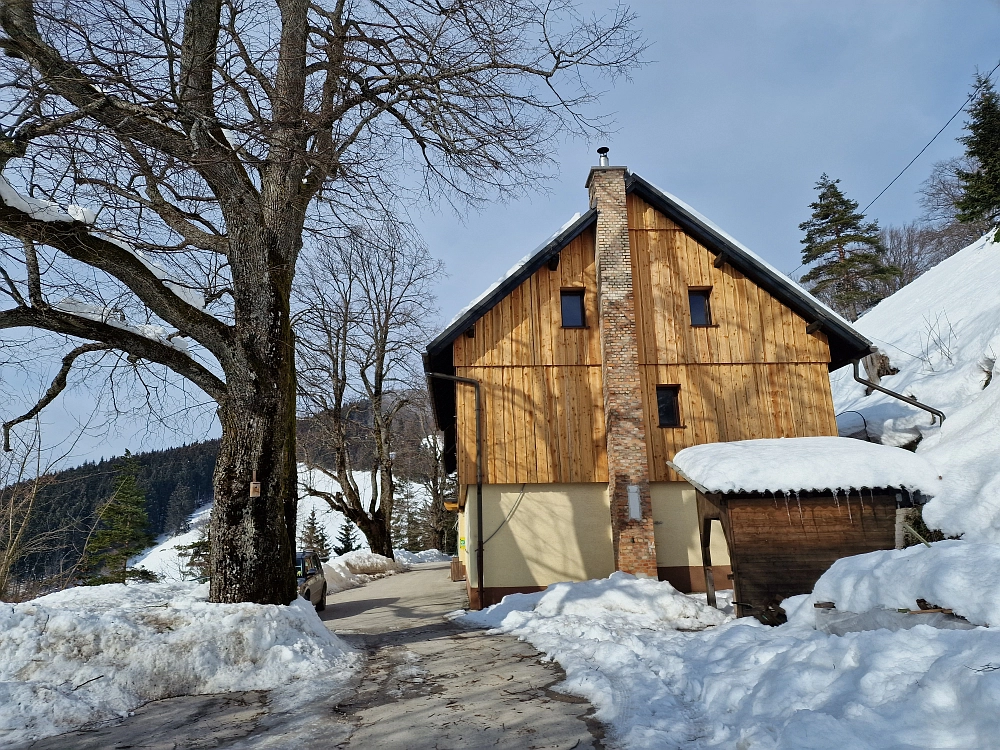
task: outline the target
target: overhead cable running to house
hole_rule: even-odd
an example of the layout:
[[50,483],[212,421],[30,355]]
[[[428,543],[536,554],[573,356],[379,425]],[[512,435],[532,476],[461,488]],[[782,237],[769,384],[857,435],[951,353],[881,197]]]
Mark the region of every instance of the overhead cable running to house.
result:
[[893,179],[863,210],[861,214],[866,214],[871,207],[910,167],[935,141],[962,111],[971,103],[982,88],[990,79],[1000,66],[1000,62],[995,66],[985,77],[980,85],[975,88],[962,105],[948,120],[930,140],[907,164]]

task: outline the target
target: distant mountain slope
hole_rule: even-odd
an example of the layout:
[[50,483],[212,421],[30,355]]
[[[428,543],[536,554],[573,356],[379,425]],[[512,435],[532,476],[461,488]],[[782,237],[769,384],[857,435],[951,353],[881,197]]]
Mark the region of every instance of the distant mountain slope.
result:
[[899,372],[883,378],[881,384],[946,412],[945,425],[931,424],[931,415],[878,392],[865,397],[864,387],[854,381],[849,367],[831,375],[836,411],[857,410],[866,417],[871,435],[889,445],[904,445],[919,439],[917,451],[935,464],[945,479],[946,491],[926,505],[924,516],[929,525],[973,540],[1000,541],[1000,379],[996,375],[997,358],[1000,353],[1000,245],[984,238],[947,259],[858,319],[855,327],[879,346]]
[[[97,507],[113,493],[117,472],[121,469],[122,457],[116,457],[53,473],[40,492],[39,512],[35,515],[34,532],[63,529],[61,543],[53,544],[50,552],[33,556],[23,562],[18,572],[22,577],[46,577],[72,566],[80,556]],[[151,533],[157,535],[180,528],[192,510],[212,499],[212,475],[218,448],[218,440],[212,440],[159,451],[135,454],[140,467],[138,481],[145,494]],[[76,527],[66,528],[73,521],[77,522]]]

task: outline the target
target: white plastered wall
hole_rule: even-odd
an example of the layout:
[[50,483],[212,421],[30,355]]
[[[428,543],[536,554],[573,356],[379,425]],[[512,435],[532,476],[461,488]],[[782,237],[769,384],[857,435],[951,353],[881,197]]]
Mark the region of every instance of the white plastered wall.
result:
[[[657,482],[650,484],[657,562],[658,567],[673,567],[677,566],[700,567],[702,563],[695,488],[686,482]],[[730,565],[730,560],[721,525],[718,521],[713,521],[710,548],[713,566]]]
[[[609,502],[606,484],[570,484],[487,485],[483,487],[483,523],[486,542],[484,551],[485,587],[515,587],[544,586],[561,581],[575,581],[606,577],[614,571]],[[467,544],[467,569],[470,582],[476,581],[476,487],[471,485],[467,493],[464,514]]]

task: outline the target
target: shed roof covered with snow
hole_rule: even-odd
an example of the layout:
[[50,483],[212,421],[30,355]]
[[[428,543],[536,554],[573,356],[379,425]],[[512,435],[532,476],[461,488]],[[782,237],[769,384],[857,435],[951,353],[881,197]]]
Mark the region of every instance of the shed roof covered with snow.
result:
[[796,438],[763,439],[696,445],[678,452],[669,465],[701,491],[707,493],[748,493],[759,492],[840,491],[880,488],[898,488],[932,497],[940,491],[941,479],[936,468],[924,458],[904,449],[841,437],[804,437]]

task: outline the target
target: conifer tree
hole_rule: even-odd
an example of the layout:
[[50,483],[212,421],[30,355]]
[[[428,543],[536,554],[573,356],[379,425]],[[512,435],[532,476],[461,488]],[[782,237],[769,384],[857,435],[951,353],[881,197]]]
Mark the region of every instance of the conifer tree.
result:
[[303,530],[300,535],[300,542],[302,549],[317,551],[322,561],[326,561],[330,556],[330,541],[325,530],[319,522],[317,516],[315,508],[312,508],[303,525]]
[[[958,220],[965,223],[985,221],[995,226],[1000,220],[1000,98],[989,79],[977,75],[976,88],[979,92],[970,112],[971,119],[964,127],[969,133],[958,140],[965,145],[967,160],[976,167],[967,170],[960,168],[955,170],[961,189],[961,195],[955,203]],[[1000,227],[998,227],[993,240],[1000,242]]]
[[356,527],[351,520],[345,518],[345,522],[341,527],[338,533],[337,540],[337,544],[333,547],[333,551],[337,556],[341,556],[355,550],[359,549],[359,542]]
[[101,510],[98,525],[85,546],[83,568],[88,577],[85,582],[89,585],[97,585],[109,583],[125,583],[128,579],[155,580],[155,576],[148,571],[128,568],[128,560],[153,544],[153,538],[149,531],[144,495],[137,482],[139,467],[138,461],[127,451],[125,458],[117,477],[115,491]]
[[877,221],[865,222],[864,215],[858,212],[858,203],[846,197],[838,186],[840,180],[831,180],[825,172],[816,184],[818,199],[809,205],[813,210],[811,218],[798,226],[804,233],[802,257],[803,264],[815,264],[802,278],[812,291],[828,301],[840,312],[852,321],[883,297],[876,289],[877,282],[887,282],[900,273],[899,269],[884,262],[884,250]]

